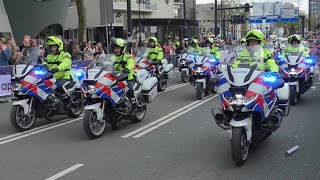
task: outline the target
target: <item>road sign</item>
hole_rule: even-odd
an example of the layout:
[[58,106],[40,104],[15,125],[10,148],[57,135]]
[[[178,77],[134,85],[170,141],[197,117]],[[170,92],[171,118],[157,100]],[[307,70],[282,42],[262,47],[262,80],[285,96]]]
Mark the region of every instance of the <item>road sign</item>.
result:
[[280,17],[281,22],[295,22],[299,21],[299,8],[282,8],[281,11],[281,19]]
[[266,23],[275,23],[279,22],[279,19],[277,15],[268,15],[264,18],[266,18]]
[[263,17],[261,16],[249,16],[249,21],[250,25],[252,23],[262,23],[262,21]]

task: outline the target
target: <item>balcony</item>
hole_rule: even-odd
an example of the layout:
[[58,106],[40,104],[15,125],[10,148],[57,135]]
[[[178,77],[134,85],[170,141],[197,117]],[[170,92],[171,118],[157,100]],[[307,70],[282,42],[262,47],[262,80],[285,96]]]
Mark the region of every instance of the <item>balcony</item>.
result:
[[[150,12],[150,13],[158,10],[158,7],[156,3],[151,3],[147,1],[146,0],[143,4],[143,0],[141,0],[140,9],[141,12]],[[121,10],[126,11],[127,9],[127,0],[114,0],[114,5],[113,3],[114,9],[115,10]],[[135,1],[133,0],[131,4],[131,8],[133,12],[135,12],[139,11],[139,1],[137,0]]]

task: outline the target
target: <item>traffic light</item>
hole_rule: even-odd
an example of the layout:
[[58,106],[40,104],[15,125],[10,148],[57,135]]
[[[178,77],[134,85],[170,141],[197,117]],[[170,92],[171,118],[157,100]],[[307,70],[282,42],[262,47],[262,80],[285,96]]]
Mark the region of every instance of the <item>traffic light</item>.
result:
[[245,12],[250,12],[250,5],[251,4],[247,3],[245,5]]

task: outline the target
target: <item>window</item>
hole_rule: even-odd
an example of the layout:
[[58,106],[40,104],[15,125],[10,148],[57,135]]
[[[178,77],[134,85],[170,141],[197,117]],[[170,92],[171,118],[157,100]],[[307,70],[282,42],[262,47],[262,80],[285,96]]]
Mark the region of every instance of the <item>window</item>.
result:
[[180,18],[181,14],[181,8],[174,8],[174,15],[176,18]]
[[69,33],[69,38],[72,40],[76,39],[77,41],[78,39],[78,30],[70,30]]
[[87,30],[88,37],[88,41],[90,41],[94,43],[95,43],[94,34],[94,30],[96,29],[90,28]]

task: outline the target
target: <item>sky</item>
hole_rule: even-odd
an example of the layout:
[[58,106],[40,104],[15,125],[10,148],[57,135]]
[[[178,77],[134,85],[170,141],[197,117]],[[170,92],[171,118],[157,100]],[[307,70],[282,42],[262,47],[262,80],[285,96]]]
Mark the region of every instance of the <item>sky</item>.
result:
[[[253,0],[249,0],[250,3],[250,1],[257,2],[278,2],[276,1],[281,2],[289,2],[293,3],[297,5],[299,1],[300,1],[300,10],[305,10],[306,13],[308,9],[308,0]],[[213,0],[196,0],[197,5],[198,4],[212,3],[215,1]],[[220,1],[222,0],[218,0],[218,2]],[[246,2],[245,0],[242,2]]]

